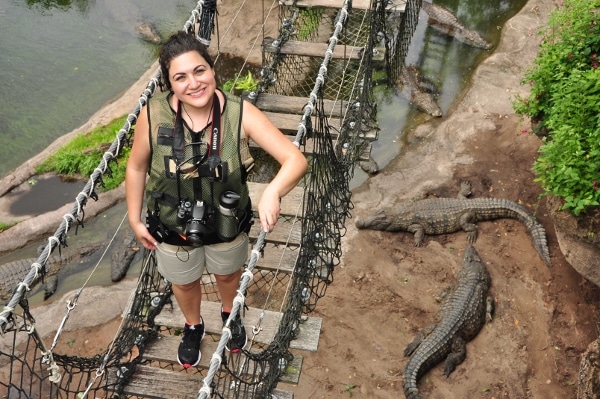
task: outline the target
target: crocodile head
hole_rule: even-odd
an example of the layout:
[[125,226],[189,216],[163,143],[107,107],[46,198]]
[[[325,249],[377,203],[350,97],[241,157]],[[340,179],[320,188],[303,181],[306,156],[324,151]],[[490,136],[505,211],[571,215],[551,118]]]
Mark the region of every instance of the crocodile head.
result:
[[435,117],[439,117],[442,116],[442,111],[431,93],[420,91],[416,91],[412,93],[412,103],[419,109]]
[[487,50],[492,48],[492,44],[487,41],[480,36],[479,33],[474,30],[468,29],[464,29],[460,30],[460,35],[457,32],[456,37],[460,36],[462,42],[471,46]]
[[470,245],[468,246],[467,246],[465,250],[464,257],[465,261],[472,261],[481,262],[481,259],[480,259],[478,254],[474,247],[475,246]]
[[366,216],[360,217],[356,220],[355,224],[358,229],[364,229],[387,230],[391,226],[392,222],[391,218],[387,214],[383,209],[378,209],[373,213]]

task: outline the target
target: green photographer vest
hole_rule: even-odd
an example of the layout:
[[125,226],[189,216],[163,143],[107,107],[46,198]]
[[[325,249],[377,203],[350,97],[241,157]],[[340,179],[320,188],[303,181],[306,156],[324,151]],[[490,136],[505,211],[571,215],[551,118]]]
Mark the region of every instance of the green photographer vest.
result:
[[[242,127],[242,99],[224,93],[225,102],[221,116],[221,147],[219,153],[221,164],[216,168],[217,172],[208,177],[203,171],[208,170],[208,156],[211,132],[210,126],[199,133],[192,133],[184,123],[183,128],[185,145],[183,149],[183,162],[179,163],[179,174],[173,157],[175,136],[174,132],[176,113],[170,106],[171,93],[164,92],[156,95],[150,99],[147,108],[150,134],[151,156],[149,168],[149,179],[146,186],[146,200],[148,211],[158,215],[161,223],[170,231],[184,237],[185,232],[185,223],[180,223],[177,218],[178,209],[182,201],[202,201],[210,210],[205,221],[206,225],[218,229],[213,212],[218,212],[219,198],[224,191],[230,190],[240,195],[239,204],[234,212],[240,222],[240,232],[248,229],[252,218],[248,187],[246,183],[247,173],[253,165],[247,140]],[[222,241],[216,235],[205,238],[205,245]]]

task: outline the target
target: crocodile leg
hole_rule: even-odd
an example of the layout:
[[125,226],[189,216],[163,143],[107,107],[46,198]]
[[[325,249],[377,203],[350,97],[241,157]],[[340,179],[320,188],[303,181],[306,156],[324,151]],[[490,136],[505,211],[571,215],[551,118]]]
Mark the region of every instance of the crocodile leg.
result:
[[471,185],[469,181],[464,181],[461,183],[461,187],[459,192],[457,196],[457,198],[462,199],[467,199],[472,193],[471,189]]
[[404,356],[410,356],[417,348],[421,344],[425,338],[433,332],[438,323],[434,323],[429,325],[422,330],[417,334],[412,342],[405,348],[404,352]]
[[51,275],[53,276],[48,276],[45,278],[44,291],[44,300],[45,300],[52,296],[56,291],[58,284],[58,276],[56,275]]
[[423,244],[424,238],[425,235],[423,226],[419,224],[413,224],[408,227],[407,231],[411,233],[414,233],[415,247],[419,247]]
[[460,216],[459,223],[461,227],[467,234],[467,239],[469,243],[473,244],[477,240],[477,236],[478,232],[477,229],[477,225],[473,222],[477,220],[475,213],[471,212],[465,212]]
[[454,371],[457,365],[464,361],[466,357],[466,342],[461,336],[456,336],[453,340],[451,350],[446,359],[444,369],[444,375],[447,377]]
[[486,299],[486,322],[488,323],[492,322],[493,318],[494,306],[494,301],[492,296],[487,296]]

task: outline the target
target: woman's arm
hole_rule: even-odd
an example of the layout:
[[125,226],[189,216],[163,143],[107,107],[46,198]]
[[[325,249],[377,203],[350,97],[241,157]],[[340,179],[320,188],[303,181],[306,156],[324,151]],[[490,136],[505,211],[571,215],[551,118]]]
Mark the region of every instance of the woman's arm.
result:
[[293,189],[308,170],[308,163],[303,153],[268,119],[264,113],[251,103],[243,101],[243,126],[247,136],[268,153],[281,165],[280,170],[264,191],[258,205],[258,211],[262,230],[271,232],[278,219],[280,210],[280,199]]
[[147,172],[150,158],[149,128],[146,107],[143,107],[139,114],[135,129],[132,149],[127,164],[125,182],[126,198],[129,222],[137,238],[144,247],[151,250],[156,249],[157,242],[151,235],[146,227],[145,221],[142,218],[143,204]]

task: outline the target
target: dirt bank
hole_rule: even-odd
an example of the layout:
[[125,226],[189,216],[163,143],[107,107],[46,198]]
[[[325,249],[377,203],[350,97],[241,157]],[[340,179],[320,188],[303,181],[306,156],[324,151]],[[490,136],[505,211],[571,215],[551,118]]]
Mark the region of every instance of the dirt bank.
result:
[[[556,4],[548,0],[532,0],[504,26],[501,43],[476,71],[470,88],[443,119],[424,124],[409,133],[409,148],[382,171],[353,192],[354,215],[358,217],[382,206],[417,197],[430,196],[455,197],[463,180],[472,182],[474,196],[508,198],[529,208],[546,229],[553,265],[550,269],[540,259],[524,226],[512,220],[479,223],[479,237],[475,246],[490,271],[496,310],[494,318],[467,347],[467,359],[447,378],[442,375],[443,365],[436,367],[420,380],[419,387],[424,398],[575,398],[581,354],[597,335],[599,289],[576,273],[560,252],[545,200],[538,199],[541,192],[531,169],[540,144],[538,137],[527,134],[530,123],[520,121],[512,110],[511,98],[527,89],[519,84],[525,70],[535,58],[540,41],[537,33]],[[344,242],[343,261],[325,298],[318,304],[315,315],[324,318],[318,353],[305,354],[301,381],[295,392],[302,398],[402,398],[403,371],[407,361],[402,352],[418,331],[434,321],[439,304],[434,299],[443,289],[455,282],[467,241],[464,233],[427,237],[423,247],[415,248],[411,234],[356,230],[351,219]]]

